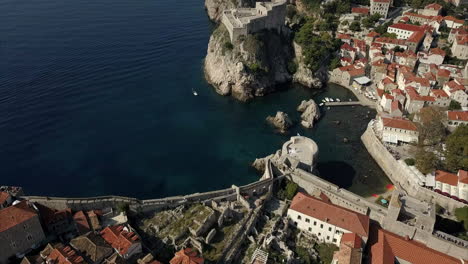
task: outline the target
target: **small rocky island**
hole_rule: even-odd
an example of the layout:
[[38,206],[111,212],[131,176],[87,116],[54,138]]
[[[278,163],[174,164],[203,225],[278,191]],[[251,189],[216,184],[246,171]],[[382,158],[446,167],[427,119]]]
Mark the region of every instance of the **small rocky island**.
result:
[[279,130],[280,133],[285,134],[290,127],[292,127],[293,123],[289,115],[281,111],[278,111],[275,116],[269,116],[266,118],[267,122]]
[[257,96],[262,96],[277,89],[278,85],[294,81],[310,87],[321,87],[323,82],[313,76],[312,72],[303,65],[301,51],[299,45],[294,45],[290,29],[285,25],[287,5],[287,0],[274,0],[270,2],[256,2],[254,8],[244,8],[253,4],[251,1],[240,1],[235,7],[233,1],[227,0],[206,0],[205,5],[209,16],[213,21],[222,23],[214,30],[209,42],[204,67],[206,79],[214,86],[216,91],[222,95],[230,95],[242,101],[246,101]]

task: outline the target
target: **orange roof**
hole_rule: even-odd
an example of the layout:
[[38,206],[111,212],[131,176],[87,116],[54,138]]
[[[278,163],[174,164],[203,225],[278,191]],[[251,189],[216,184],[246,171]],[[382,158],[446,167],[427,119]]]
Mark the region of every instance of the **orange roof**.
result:
[[92,229],[91,228],[86,216],[83,211],[78,211],[80,212],[75,213],[73,217],[74,220],[76,224],[76,228],[77,228],[79,234],[83,234],[88,232]]
[[367,37],[376,37],[380,35],[380,34],[374,31],[373,31],[369,33],[368,32]]
[[429,20],[433,18],[433,16],[428,16],[420,14],[409,12],[404,13],[405,16],[416,17],[417,17]]
[[77,255],[76,253],[71,247],[67,246],[65,247],[61,246],[54,249],[53,249],[47,258],[47,263],[62,264],[77,264],[84,263],[84,261],[82,257]]
[[351,51],[355,51],[355,50],[352,46],[347,43],[344,43],[341,47],[340,49]]
[[351,13],[367,14],[369,13],[369,8],[355,7],[353,7],[351,11],[353,12]]
[[405,44],[405,40],[401,39],[397,39],[386,37],[378,37],[380,38],[376,38],[375,41],[378,42],[392,44],[399,45],[401,46]]
[[468,172],[464,170],[459,170],[458,172],[459,182],[461,182],[465,184],[468,184]]
[[345,233],[342,235],[341,242],[343,244],[345,244],[353,248],[361,248],[362,246],[362,240],[357,234],[353,233]]
[[454,18],[456,17],[450,16],[446,16],[445,15],[444,20],[452,21],[459,24],[464,24],[464,21],[459,19]]
[[369,233],[369,217],[367,216],[333,204],[328,203],[303,193],[299,192],[295,196],[291,202],[290,209],[339,227],[355,233],[361,236],[368,237]]
[[426,5],[424,9],[427,9],[438,10],[442,9],[442,6],[436,3],[434,3]]
[[3,232],[36,216],[37,216],[36,211],[30,207],[27,201],[23,201],[19,203],[0,210],[0,232]]
[[438,98],[445,97],[449,98],[448,97],[448,96],[445,91],[444,91],[440,89],[432,89],[431,91],[432,95]]
[[392,100],[391,107],[391,111],[395,111],[400,110],[400,102],[396,100],[394,100],[393,102]]
[[62,210],[58,210],[52,209],[41,204],[36,204],[37,209],[38,208],[41,218],[46,226],[61,221],[71,219],[71,209],[69,208]]
[[338,34],[337,38],[340,39],[351,39],[351,36],[348,34]]
[[458,184],[458,176],[455,174],[439,170],[436,170],[435,173],[435,180],[440,182],[448,184],[453,186],[457,186]]
[[462,262],[458,259],[454,258],[432,249],[418,242],[408,239],[406,239],[393,233],[381,229],[376,230],[376,238],[371,241],[371,264],[394,264],[396,258],[403,260],[406,262],[416,264],[458,264]]
[[198,254],[194,249],[190,248],[185,248],[175,253],[175,257],[170,260],[170,264],[202,264],[204,263],[204,259],[200,257],[198,257]]
[[465,89],[463,85],[459,84],[456,82],[452,80],[453,81],[450,81],[444,84],[446,85],[446,86],[450,88],[451,92],[458,90],[464,91]]
[[439,48],[432,48],[431,50],[430,48],[430,53],[433,54],[442,55],[440,56],[445,56],[446,54],[447,53],[443,50]]
[[407,42],[419,43],[424,37],[425,36],[424,32],[420,31],[417,31],[410,35],[410,36],[407,40]]
[[7,201],[7,200],[10,196],[10,194],[6,192],[1,191],[0,194],[0,205],[1,205]]
[[389,27],[398,29],[403,30],[417,32],[417,31],[421,31],[423,30],[420,26],[408,24],[398,23],[390,26]]
[[365,75],[365,69],[363,68],[358,69],[352,70],[348,72],[350,76],[354,76]]
[[447,117],[449,120],[458,121],[468,121],[468,111],[448,111],[447,113]]
[[447,78],[450,77],[451,72],[449,70],[445,69],[438,69],[437,74],[438,76]]
[[456,38],[457,44],[462,45],[468,45],[468,35],[457,35]]
[[417,131],[417,129],[416,125],[412,122],[408,120],[395,118],[390,118],[382,117],[382,121],[384,126],[386,127],[390,127],[395,128],[406,130]]
[[138,242],[139,238],[134,234],[136,233],[126,231],[123,226],[119,225],[120,226],[110,226],[101,231],[101,235],[104,239],[108,243],[122,255],[127,253],[129,249],[133,244]]

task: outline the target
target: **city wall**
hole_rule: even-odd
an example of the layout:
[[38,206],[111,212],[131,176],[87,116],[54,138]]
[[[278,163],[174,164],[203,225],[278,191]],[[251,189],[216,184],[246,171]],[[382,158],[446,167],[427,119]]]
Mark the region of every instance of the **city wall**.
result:
[[404,166],[408,166],[403,162],[396,160],[376,136],[373,129],[372,125],[369,125],[366,130],[361,139],[368,151],[393,183],[396,186],[410,195],[424,201],[438,204],[450,211],[452,211],[457,208],[466,206],[462,203],[450,198],[418,185],[408,179],[408,175]]

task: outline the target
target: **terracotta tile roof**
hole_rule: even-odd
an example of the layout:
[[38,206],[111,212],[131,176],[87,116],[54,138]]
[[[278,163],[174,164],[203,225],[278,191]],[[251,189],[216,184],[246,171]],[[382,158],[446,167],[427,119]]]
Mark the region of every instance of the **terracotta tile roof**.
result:
[[417,131],[417,128],[415,124],[409,120],[401,119],[397,118],[393,118],[381,117],[382,118],[383,126],[386,127],[396,128],[406,130]]
[[398,23],[390,26],[389,27],[398,29],[403,30],[417,32],[422,31],[422,28],[420,26],[408,24]]
[[119,225],[120,226],[110,226],[101,231],[101,235],[107,243],[108,243],[122,255],[126,254],[131,246],[135,243],[139,243],[139,238],[135,233],[126,231],[123,226]]
[[371,264],[394,264],[396,258],[403,260],[406,262],[414,264],[459,264],[462,262],[458,259],[454,258],[432,249],[418,242],[404,238],[390,232],[379,229],[374,232],[375,227],[372,232],[377,236],[370,241],[371,249]]
[[355,69],[354,66],[355,65],[346,65],[348,66],[339,67],[339,70],[343,72],[345,72],[350,71]]
[[198,257],[198,254],[194,249],[190,248],[185,248],[175,253],[175,257],[171,259],[170,264],[202,264],[204,263],[204,259],[200,257]]
[[378,37],[380,38],[376,38],[375,41],[376,42],[387,44],[388,44],[401,45],[399,46],[405,45],[405,40],[401,39],[397,39],[386,37]]
[[468,184],[468,172],[464,170],[459,170],[458,172],[459,182],[466,184]]
[[352,59],[348,57],[343,57],[339,60],[350,63],[352,62]]
[[365,75],[365,69],[363,68],[358,69],[352,70],[348,72],[350,76],[354,77],[357,76]]
[[22,201],[15,205],[10,206],[1,210],[0,211],[0,232],[3,232],[34,217],[37,216],[36,211],[29,205],[27,201]]
[[453,81],[446,82],[445,85],[450,88],[451,93],[452,92],[457,90],[461,90],[464,91],[465,89],[465,87],[452,80]]
[[442,6],[436,3],[431,3],[433,4],[429,4],[424,7],[424,9],[430,9],[435,10],[437,11],[442,9]]
[[463,24],[464,24],[464,20],[456,19],[455,17],[451,16],[446,16],[445,15],[444,20],[453,21],[454,23]]
[[409,12],[404,13],[405,16],[414,17],[416,17],[425,19],[429,20],[433,18],[433,16],[428,16],[420,14]]
[[468,35],[458,35],[457,37],[456,35],[456,40],[458,45],[468,45]]
[[58,247],[52,250],[48,257],[47,258],[47,263],[62,264],[77,264],[84,263],[84,261],[82,257],[77,255],[75,251],[68,246],[65,247],[61,246],[63,247]]
[[451,73],[449,70],[445,69],[438,69],[437,73],[437,77],[438,76],[446,78],[449,78]]
[[427,79],[420,77],[412,76],[407,79],[411,82],[419,83],[418,84],[425,87],[429,87],[430,85],[429,79],[428,81]]
[[7,201],[7,200],[10,196],[10,194],[6,192],[1,191],[0,194],[0,205],[1,205]]
[[408,22],[409,20],[410,19],[406,16],[404,16],[400,18],[399,22]]
[[442,98],[442,97],[446,98],[450,97],[446,94],[446,92],[440,89],[432,89],[431,92],[432,95],[437,98]]
[[293,199],[289,209],[299,212],[312,217],[355,233],[364,237],[368,237],[369,233],[369,217],[367,216],[333,204],[328,203],[303,193],[299,192]]
[[366,42],[364,40],[360,40],[355,38],[353,40],[353,45],[355,48],[360,50],[361,51],[366,51],[367,49]]
[[355,7],[353,7],[351,11],[353,12],[351,13],[365,14],[369,14],[369,8]]
[[425,34],[425,33],[421,31],[417,31],[410,35],[410,37],[405,41],[409,42],[418,43],[424,38]]
[[58,210],[52,209],[41,204],[35,204],[39,211],[40,215],[40,216],[46,226],[55,223],[71,219],[71,209],[69,208],[62,210]]
[[340,39],[351,39],[351,36],[348,34],[338,34],[337,38]]
[[375,37],[380,36],[380,34],[374,31],[373,31],[369,33],[368,32],[367,37]]
[[92,230],[86,216],[84,212],[82,211],[78,211],[80,212],[75,213],[73,217],[74,220],[79,234],[84,234]]
[[384,96],[387,100],[388,99],[393,100],[394,98],[392,95],[385,93]]
[[108,244],[105,241],[102,237],[92,232],[88,232],[87,234],[77,237],[71,240],[70,243],[75,249],[83,253],[94,262],[100,261],[104,258],[111,255],[114,251],[112,247]]
[[468,111],[447,111],[447,117],[449,120],[456,121],[468,121]]
[[394,111],[400,110],[400,102],[396,100],[394,100],[395,101],[392,101],[391,105],[391,109],[392,113]]
[[468,86],[468,78],[455,78],[455,80],[454,81],[459,84],[464,86]]
[[439,48],[434,48],[430,49],[430,54],[435,54],[443,56],[443,57],[446,56],[446,52],[443,50]]
[[348,43],[344,43],[341,47],[340,49],[345,50],[351,51],[355,51],[355,48],[354,48],[350,45]]
[[379,96],[381,99],[384,94],[384,90],[382,89],[378,89],[379,88],[376,89],[377,91],[378,98]]
[[362,246],[362,241],[361,237],[354,233],[345,233],[342,235],[341,242],[343,244],[345,244],[353,248],[361,248]]
[[458,184],[458,176],[455,174],[439,170],[436,170],[435,173],[435,180],[440,182],[454,186],[457,186]]

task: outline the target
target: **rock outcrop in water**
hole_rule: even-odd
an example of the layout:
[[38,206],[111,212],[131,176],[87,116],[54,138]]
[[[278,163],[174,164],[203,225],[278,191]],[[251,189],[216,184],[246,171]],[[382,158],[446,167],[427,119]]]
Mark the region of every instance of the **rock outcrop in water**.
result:
[[302,112],[301,117],[301,125],[305,127],[306,128],[312,128],[314,124],[314,122],[320,118],[320,110],[318,106],[313,99],[311,99],[307,101],[303,100],[299,106],[298,105],[297,111]]
[[292,76],[288,69],[288,62],[293,58],[293,52],[288,38],[273,31],[264,31],[260,33],[252,35],[247,35],[234,44],[231,44],[228,33],[225,27],[221,24],[213,33],[209,42],[205,64],[205,71],[206,79],[214,86],[216,91],[222,95],[231,95],[243,102],[256,96],[262,96],[275,90],[279,84],[288,82],[292,80]]
[[268,116],[266,119],[269,123],[278,129],[281,133],[285,133],[293,124],[293,123],[289,116],[285,113],[281,111],[278,111],[275,116]]

